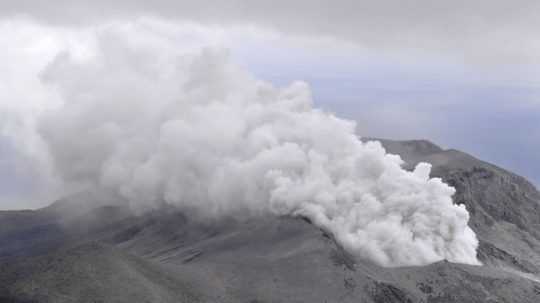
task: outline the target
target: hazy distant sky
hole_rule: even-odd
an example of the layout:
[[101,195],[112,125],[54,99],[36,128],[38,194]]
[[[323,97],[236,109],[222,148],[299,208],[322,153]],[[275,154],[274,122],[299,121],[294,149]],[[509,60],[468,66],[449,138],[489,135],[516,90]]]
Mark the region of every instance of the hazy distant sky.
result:
[[[39,75],[29,76],[23,73],[39,64],[18,55],[20,50],[41,58],[53,58],[61,49],[58,41],[76,41],[87,32],[108,23],[129,23],[140,31],[160,31],[167,34],[180,48],[207,44],[227,48],[235,60],[259,77],[280,85],[303,79],[311,85],[316,105],[357,122],[359,135],[400,139],[427,138],[445,147],[459,149],[523,175],[540,185],[540,28],[540,1],[522,1],[406,1],[177,1],[169,0],[147,1],[50,1],[0,1],[0,67],[4,73],[0,80],[0,119],[8,120],[13,108],[18,108],[6,93],[1,92],[3,86],[18,88],[14,92],[23,92],[36,105],[40,99]],[[27,166],[14,147],[13,138],[0,134],[0,208],[36,205],[25,197],[30,188],[42,186],[34,184],[35,172]],[[9,83],[13,79],[25,79],[24,83]]]

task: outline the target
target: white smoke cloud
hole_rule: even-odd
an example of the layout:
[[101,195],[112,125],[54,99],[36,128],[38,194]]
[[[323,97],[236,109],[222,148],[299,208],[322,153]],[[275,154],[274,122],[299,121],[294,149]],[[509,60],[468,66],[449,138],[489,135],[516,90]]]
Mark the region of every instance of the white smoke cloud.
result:
[[299,81],[281,89],[256,79],[230,60],[225,50],[209,49],[187,52],[164,46],[166,40],[157,38],[138,40],[113,26],[98,32],[91,56],[76,56],[70,51],[59,53],[40,74],[44,84],[59,95],[61,103],[35,116],[35,133],[46,147],[42,149],[61,179],[74,183],[100,186],[116,190],[139,208],[150,208],[164,201],[184,209],[194,210],[204,216],[299,215],[308,217],[317,225],[331,232],[344,247],[357,256],[369,259],[383,266],[421,265],[445,259],[456,262],[479,264],[476,258],[477,238],[467,224],[469,217],[465,207],[452,204],[453,189],[438,179],[429,179],[430,165],[420,163],[412,173],[401,168],[402,161],[398,156],[387,154],[378,142],[363,143],[356,137],[354,124],[313,107],[308,85]]

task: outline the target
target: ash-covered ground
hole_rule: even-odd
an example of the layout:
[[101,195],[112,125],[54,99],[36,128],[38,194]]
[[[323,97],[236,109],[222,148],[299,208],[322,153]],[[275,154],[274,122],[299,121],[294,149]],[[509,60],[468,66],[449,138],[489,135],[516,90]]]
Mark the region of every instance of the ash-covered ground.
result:
[[99,203],[86,203],[90,200],[104,200],[91,194],[80,194],[59,201],[48,207],[33,211],[0,211],[0,302],[410,302],[540,302],[540,194],[535,187],[521,177],[456,150],[445,150],[427,141],[381,141],[388,152],[401,155],[410,170],[421,160],[433,164],[432,176],[440,178],[457,189],[453,202],[465,205],[470,214],[469,226],[474,230],[480,242],[477,255],[483,266],[464,265],[443,261],[425,266],[397,267],[381,267],[366,259],[355,257],[342,248],[330,233],[319,228],[308,219],[300,217],[259,216],[241,220],[224,217],[212,220],[197,220],[174,207],[165,205],[152,211],[134,214],[126,203],[111,200]]

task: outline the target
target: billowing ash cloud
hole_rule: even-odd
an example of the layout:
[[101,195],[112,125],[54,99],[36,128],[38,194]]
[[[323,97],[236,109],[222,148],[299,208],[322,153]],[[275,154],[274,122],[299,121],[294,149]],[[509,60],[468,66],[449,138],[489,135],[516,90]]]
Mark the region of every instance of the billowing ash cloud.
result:
[[378,142],[363,143],[356,137],[354,124],[313,107],[308,85],[299,81],[281,89],[256,79],[229,60],[226,51],[206,49],[198,52],[183,53],[164,47],[154,47],[155,43],[141,43],[134,45],[120,34],[101,34],[93,52],[84,56],[74,56],[67,52],[58,55],[41,73],[41,79],[61,100],[58,106],[44,111],[34,123],[58,176],[71,183],[99,186],[115,190],[128,199],[139,209],[151,208],[160,203],[166,202],[207,217],[270,215],[306,216],[319,226],[331,232],[344,247],[357,256],[370,259],[384,266],[419,265],[444,259],[478,265],[476,257],[477,239],[467,224],[469,217],[465,207],[452,204],[453,189],[438,179],[429,179],[429,164],[419,164],[412,173],[401,168],[402,161],[398,156],[387,154]]

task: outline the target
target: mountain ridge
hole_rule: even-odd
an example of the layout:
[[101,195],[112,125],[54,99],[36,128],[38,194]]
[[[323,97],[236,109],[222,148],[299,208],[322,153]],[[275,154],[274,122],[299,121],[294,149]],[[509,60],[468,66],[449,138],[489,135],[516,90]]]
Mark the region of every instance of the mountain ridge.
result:
[[[86,200],[79,196],[41,210],[18,212],[0,212],[0,226],[10,226],[0,231],[0,302],[134,302],[235,302],[537,302],[540,298],[540,285],[536,280],[540,271],[540,224],[540,195],[534,186],[521,177],[459,151],[445,150],[426,140],[398,141],[378,139],[388,152],[401,155],[409,169],[422,160],[433,164],[432,176],[439,177],[456,188],[455,203],[466,205],[471,217],[469,224],[480,240],[478,255],[484,266],[474,266],[450,263],[445,261],[416,267],[384,268],[350,255],[327,233],[302,218],[284,217],[258,217],[240,221],[228,218],[209,222],[196,221],[173,207],[162,208],[142,214],[132,214],[125,203],[104,203],[89,211],[76,206]],[[77,211],[55,211],[66,207]]]

